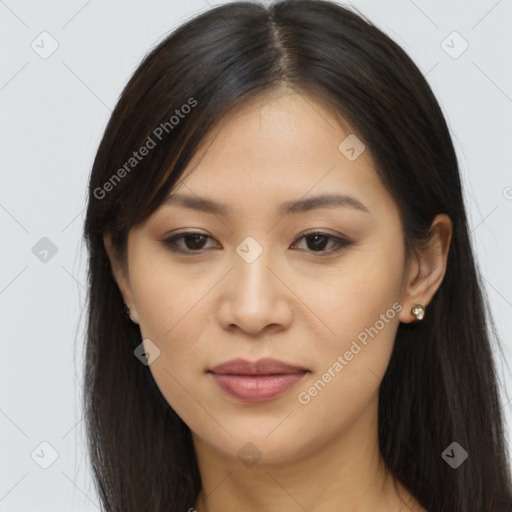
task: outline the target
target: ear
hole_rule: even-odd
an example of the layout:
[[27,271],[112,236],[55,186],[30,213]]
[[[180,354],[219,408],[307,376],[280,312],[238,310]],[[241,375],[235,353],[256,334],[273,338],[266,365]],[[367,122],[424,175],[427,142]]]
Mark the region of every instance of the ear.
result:
[[133,322],[139,323],[137,311],[133,299],[133,295],[129,279],[127,265],[124,265],[114,247],[113,248],[111,237],[109,233],[105,233],[103,237],[104,245],[109,259],[112,272],[115,280],[118,286],[124,301],[129,308],[130,312],[130,317]]
[[415,255],[411,260],[403,286],[402,301],[403,308],[400,314],[400,322],[407,323],[416,320],[410,311],[416,304],[420,304],[426,309],[442,282],[445,275],[448,255],[453,229],[450,217],[445,214],[437,214],[430,226],[431,238],[423,248],[416,250]]

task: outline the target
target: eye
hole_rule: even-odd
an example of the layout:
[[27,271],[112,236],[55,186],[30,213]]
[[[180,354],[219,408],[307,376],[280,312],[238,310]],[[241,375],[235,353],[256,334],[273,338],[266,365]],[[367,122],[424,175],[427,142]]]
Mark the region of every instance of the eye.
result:
[[[187,254],[200,254],[205,248],[205,242],[212,237],[201,233],[189,232],[185,232],[162,240],[165,246],[173,252]],[[331,254],[351,245],[352,242],[344,238],[331,235],[319,231],[315,231],[301,236],[297,240],[305,239],[307,241],[306,245],[310,252]],[[335,246],[325,251],[325,247],[330,243]],[[181,244],[178,242],[183,242],[184,246]]]
[[[340,251],[342,249],[349,246],[352,242],[344,238],[331,235],[318,231],[303,234],[298,240],[306,239],[311,242],[306,244],[308,248],[312,248],[312,252],[328,253],[329,254]],[[325,246],[329,244],[330,242],[334,244],[334,247],[328,250],[324,250]]]
[[[174,252],[183,253],[197,253],[204,248],[204,243],[206,239],[211,238],[207,235],[200,233],[186,232],[163,240],[164,245]],[[184,241],[185,247],[179,245],[177,241]]]

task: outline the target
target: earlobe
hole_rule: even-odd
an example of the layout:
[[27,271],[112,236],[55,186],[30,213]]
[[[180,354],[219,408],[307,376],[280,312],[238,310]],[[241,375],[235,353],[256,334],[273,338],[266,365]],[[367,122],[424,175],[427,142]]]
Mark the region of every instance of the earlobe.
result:
[[127,315],[133,323],[137,323],[138,325],[138,319],[133,316],[129,306],[125,303],[127,302],[123,302],[126,312]]
[[123,298],[123,308],[125,308],[127,315],[134,323],[138,323],[138,316],[134,305],[131,287],[129,282],[129,278],[125,268],[120,260],[118,255],[113,247],[110,234],[104,233],[103,240],[106,252],[110,262],[111,271]]
[[445,214],[437,214],[430,227],[431,239],[420,249],[416,249],[415,259],[411,266],[402,303],[404,307],[400,316],[400,321],[404,323],[422,319],[427,313],[427,306],[441,285],[445,275],[453,228],[450,217]]

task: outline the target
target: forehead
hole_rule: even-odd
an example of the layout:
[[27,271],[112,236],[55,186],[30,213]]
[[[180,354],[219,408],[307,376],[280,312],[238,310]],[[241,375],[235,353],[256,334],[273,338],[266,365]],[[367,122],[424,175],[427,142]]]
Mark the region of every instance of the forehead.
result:
[[189,196],[188,205],[195,201],[199,207],[200,198],[210,198],[219,203],[224,203],[224,212],[218,209],[216,213],[223,214],[247,208],[253,212],[272,204],[280,215],[293,209],[296,201],[302,198],[303,204],[310,196],[343,195],[346,206],[354,206],[362,211],[382,208],[391,198],[378,178],[368,151],[364,150],[354,159],[349,159],[341,149],[348,136],[354,137],[347,122],[340,125],[339,118],[314,98],[285,88],[257,97],[229,111],[205,138],[170,196],[180,193],[182,201],[172,202],[177,205],[186,205],[183,195]]

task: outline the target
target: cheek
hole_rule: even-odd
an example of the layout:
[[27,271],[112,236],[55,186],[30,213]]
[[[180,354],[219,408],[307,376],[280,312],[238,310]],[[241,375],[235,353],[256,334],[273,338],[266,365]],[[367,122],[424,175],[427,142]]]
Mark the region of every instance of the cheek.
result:
[[199,330],[201,324],[196,321],[192,321],[201,311],[207,291],[213,285],[204,279],[195,279],[177,266],[173,266],[164,255],[149,255],[145,258],[135,255],[130,269],[131,283],[138,314],[142,334],[148,338],[155,339],[156,344],[168,345],[184,339],[182,332],[186,325],[187,338],[194,339],[194,330]]
[[307,303],[324,324],[328,327],[326,343],[337,351],[348,350],[353,339],[359,339],[363,344],[366,338],[370,339],[370,331],[375,337],[378,333],[385,344],[393,343],[398,320],[401,278],[401,256],[391,251],[387,252],[382,249],[368,251],[356,253],[351,262],[347,262],[342,270],[322,281],[315,280],[307,285],[310,289],[304,289],[303,294],[307,298]]
[[327,336],[318,337],[313,347],[315,351],[313,355],[317,363],[316,379],[312,388],[301,387],[305,394],[301,402],[315,403],[314,408],[319,407],[318,414],[323,414],[320,404],[329,404],[342,415],[354,413],[376,393],[388,365],[399,323],[399,313],[403,306],[399,303],[402,263],[401,255],[390,246],[358,254],[357,260],[333,280],[323,283],[323,293],[307,294],[311,300],[308,304],[329,328]]
[[[334,333],[320,339],[315,344],[316,371],[315,376],[315,388],[309,391],[302,388],[311,398],[322,395],[317,401],[322,402],[333,400],[335,408],[347,409],[361,400],[364,401],[375,392],[387,368],[392,351],[399,322],[400,303],[385,294],[381,296],[374,291],[373,295],[361,297],[360,301],[340,299],[336,308],[329,317],[329,325]],[[329,393],[324,392],[329,387]]]
[[131,283],[138,314],[142,339],[150,339],[158,348],[160,352],[149,368],[158,387],[169,404],[186,423],[207,420],[201,416],[206,412],[197,402],[191,399],[198,377],[203,374],[205,361],[205,347],[201,345],[205,333],[209,328],[205,322],[211,321],[211,313],[208,309],[207,291],[214,285],[215,279],[212,275],[206,280],[191,279],[190,275],[178,271],[160,257],[153,257],[149,265],[150,258],[138,257],[134,250],[130,269]]
[[187,425],[203,424],[208,418],[204,417],[205,409],[201,404],[205,402],[201,398],[195,399],[197,382],[203,378],[205,355],[205,350],[197,340],[201,340],[201,334],[207,327],[204,321],[206,313],[204,309],[205,303],[198,302],[197,298],[181,293],[176,293],[175,280],[172,287],[164,286],[164,282],[160,281],[146,287],[139,295],[140,301],[140,326],[143,339],[149,338],[160,350],[159,356],[149,366],[153,379],[167,402]]
[[167,380],[172,375],[181,381],[204,370],[205,352],[205,338],[204,333],[210,329],[207,323],[212,321],[208,302],[204,296],[205,292],[202,286],[185,293],[174,278],[167,286],[165,280],[161,279],[154,283],[147,282],[144,288],[139,289],[137,295],[139,301],[138,306],[141,333],[144,339],[149,338],[156,344],[160,351],[160,355],[156,363],[151,365],[151,370],[155,371],[160,368],[159,379]]
[[[357,419],[377,397],[380,384],[389,363],[399,322],[398,316],[401,306],[389,292],[373,289],[371,293],[361,294],[357,300],[349,300],[343,295],[338,297],[338,301],[329,318],[330,326],[335,333],[328,337],[324,337],[314,344],[315,371],[305,383],[298,388],[295,396],[297,405],[297,418],[303,418],[302,427],[304,436],[314,438],[317,434],[318,425],[322,425],[325,436],[333,435],[354,423]],[[314,424],[306,418],[315,418]]]

